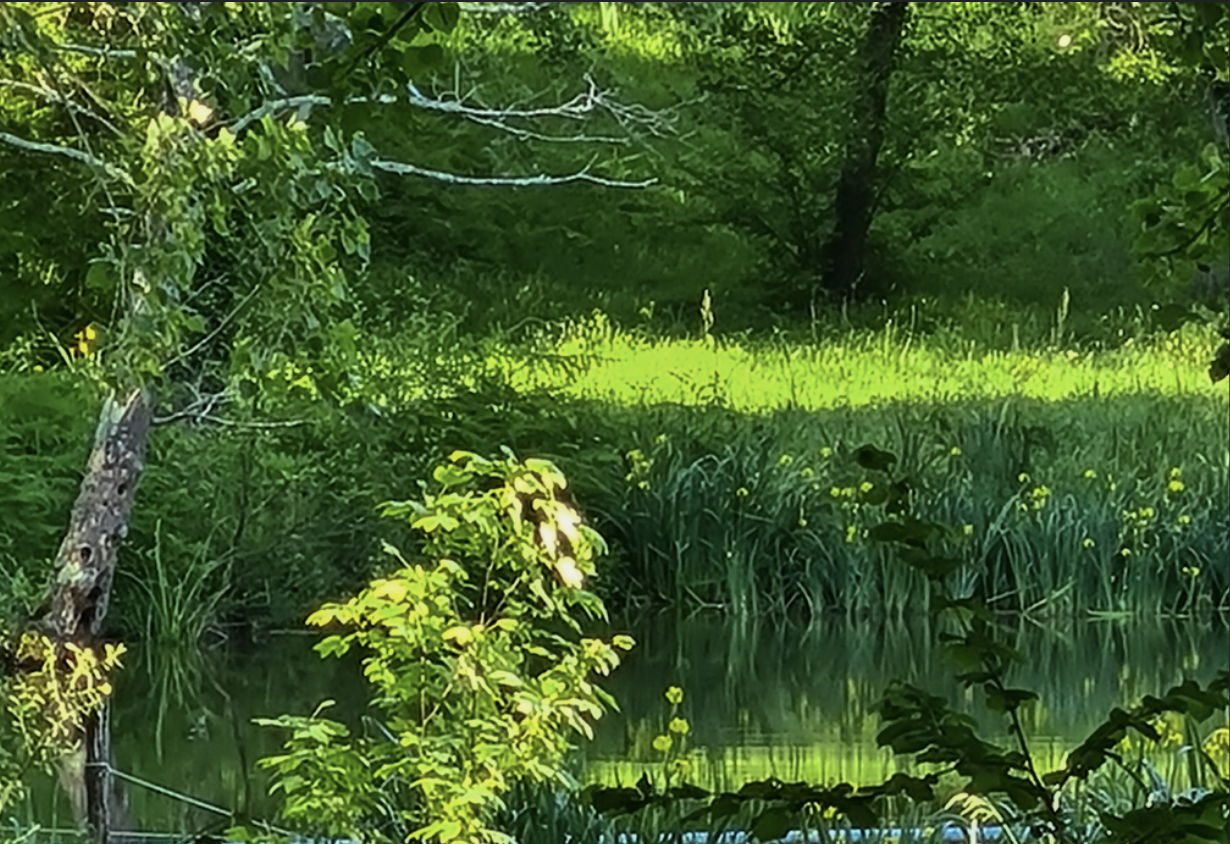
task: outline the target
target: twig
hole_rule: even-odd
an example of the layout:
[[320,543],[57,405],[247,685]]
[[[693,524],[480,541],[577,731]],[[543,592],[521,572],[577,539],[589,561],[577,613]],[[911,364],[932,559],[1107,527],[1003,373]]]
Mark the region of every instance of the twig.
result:
[[290,109],[316,105],[325,106],[331,104],[330,98],[318,95],[303,95],[270,101],[236,120],[230,127],[230,131],[237,135],[244,131],[248,126],[266,116]]
[[461,10],[468,14],[523,14],[538,11],[553,4],[548,2],[503,3],[494,2],[477,2],[473,3],[460,3]]
[[57,50],[105,59],[109,58],[130,60],[137,58],[136,50],[130,50],[95,47],[70,43],[62,43],[54,46]]
[[64,97],[56,91],[28,83],[9,79],[0,79],[0,86],[23,91],[43,98],[84,115],[98,122],[117,136],[122,136],[122,132],[109,120],[73,100]]
[[447,100],[428,98],[411,83],[408,88],[410,94],[409,103],[419,108],[459,116],[476,123],[508,133],[525,140],[538,140],[552,142],[630,144],[631,140],[625,137],[577,135],[551,135],[526,129],[506,123],[510,119],[527,119],[553,116],[571,119],[582,119],[602,103],[591,94],[582,94],[560,105],[531,110],[503,109],[483,109],[466,106],[459,100]]
[[373,168],[400,175],[413,175],[453,184],[480,186],[505,186],[518,187],[541,186],[583,182],[618,188],[644,188],[657,183],[657,178],[634,181],[615,180],[590,174],[587,169],[571,174],[556,176],[542,174],[522,177],[477,177],[432,170],[405,163],[377,159],[370,162]]
[[59,145],[31,141],[0,131],[0,141],[16,147],[30,151],[63,156],[102,170],[114,178],[119,179],[129,185],[134,184],[131,176],[124,171],[96,157],[76,149]]
[[[573,120],[582,120],[597,111],[605,111],[626,129],[631,123],[647,128],[650,133],[660,137],[674,133],[673,116],[667,112],[656,112],[639,105],[627,106],[610,99],[607,92],[600,89],[592,76],[586,73],[587,90],[564,103],[532,109],[501,108],[497,109],[477,108],[465,105],[459,100],[444,100],[427,97],[412,84],[408,86],[410,103],[419,107],[458,115],[474,121],[515,133],[523,131],[509,126],[505,121],[556,117]],[[625,143],[624,139],[603,139],[596,140]],[[551,141],[561,139],[548,137]]]
[[168,367],[185,360],[193,355],[216,337],[240,312],[252,299],[260,289],[259,283],[244,298],[209,332],[191,347],[182,352],[164,365]]

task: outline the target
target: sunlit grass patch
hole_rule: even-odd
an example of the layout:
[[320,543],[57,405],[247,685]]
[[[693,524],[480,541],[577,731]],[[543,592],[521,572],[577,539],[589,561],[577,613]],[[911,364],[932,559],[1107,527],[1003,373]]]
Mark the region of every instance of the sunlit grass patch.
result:
[[[863,406],[889,401],[1003,398],[1012,395],[1056,401],[1081,396],[1120,395],[1151,391],[1168,395],[1211,394],[1206,369],[1219,341],[1214,331],[1194,326],[1138,344],[1130,339],[1119,349],[1095,351],[1053,348],[1001,352],[939,336],[911,333],[890,323],[880,332],[850,331],[838,338],[787,341],[783,336],[761,338],[661,339],[615,329],[599,314],[589,321],[569,326],[549,342],[530,348],[505,345],[487,359],[488,368],[518,391],[546,389],[571,398],[600,400],[627,406],[666,402],[687,405],[713,404],[744,412],[761,412],[785,408],[822,409]],[[561,367],[561,361],[573,361],[572,368]],[[1213,395],[1226,396],[1224,387]]]

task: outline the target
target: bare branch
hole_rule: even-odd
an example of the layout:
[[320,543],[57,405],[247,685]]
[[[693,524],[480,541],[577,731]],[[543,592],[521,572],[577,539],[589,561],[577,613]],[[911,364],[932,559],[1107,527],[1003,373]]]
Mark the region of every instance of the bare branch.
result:
[[459,100],[446,100],[426,97],[412,83],[409,88],[409,103],[423,109],[460,116],[473,122],[502,131],[524,140],[537,140],[549,142],[579,143],[630,144],[632,140],[627,137],[575,135],[551,135],[508,124],[506,120],[518,118],[538,118],[553,116],[574,119],[585,117],[594,107],[594,103],[585,101],[587,95],[580,95],[565,103],[555,106],[532,110],[500,109],[483,109],[466,106]]
[[121,137],[122,133],[111,121],[92,110],[69,98],[63,96],[58,92],[51,89],[12,79],[0,79],[0,87],[5,87],[26,92],[67,108],[92,119],[99,123],[116,135]]
[[128,60],[135,59],[137,55],[136,51],[98,47],[68,43],[62,43],[55,46],[57,50],[105,59],[123,59]]
[[273,429],[295,427],[306,424],[309,420],[303,419],[277,420],[265,422],[243,421],[216,415],[228,401],[233,398],[233,393],[228,389],[212,393],[202,393],[190,386],[195,398],[184,408],[165,416],[155,417],[152,421],[153,426],[162,426],[182,421],[191,424],[213,423],[221,426],[257,429]]
[[553,5],[549,2],[502,3],[498,2],[475,2],[473,3],[460,3],[460,9],[468,14],[524,14],[537,11]]
[[[638,105],[628,106],[614,100],[587,74],[585,78],[588,90],[563,103],[531,109],[505,108],[483,108],[467,105],[456,95],[449,99],[425,96],[414,84],[407,85],[408,97],[406,101],[419,108],[460,117],[523,139],[562,143],[593,143],[629,145],[632,137],[600,136],[582,134],[554,135],[517,126],[510,122],[517,120],[538,120],[551,117],[582,121],[601,111],[609,114],[631,135],[633,128],[642,128],[659,137],[675,133],[673,112],[655,111]],[[291,110],[331,105],[332,100],[320,95],[304,95],[270,101],[234,121],[229,128],[237,135],[263,117]],[[373,102],[389,104],[401,101],[399,97],[386,94],[375,98],[356,97],[346,101],[353,103]]]
[[164,425],[183,420],[198,421],[203,418],[210,416],[218,405],[225,402],[227,396],[225,390],[221,392],[202,395],[197,392],[193,401],[183,409],[163,417],[155,417],[152,424],[156,426]]
[[131,176],[124,171],[96,157],[76,149],[59,145],[31,141],[0,131],[0,142],[29,151],[63,156],[80,162],[94,168],[100,169],[112,177],[120,180],[129,185],[134,184]]
[[[564,103],[532,109],[500,108],[495,109],[477,108],[465,105],[459,98],[447,100],[427,97],[412,84],[408,86],[410,103],[421,108],[452,114],[517,135],[537,134],[507,124],[508,120],[525,120],[555,117],[573,120],[583,120],[598,112],[609,113],[624,129],[630,129],[633,125],[647,129],[652,134],[659,137],[674,133],[674,114],[663,111],[654,111],[639,105],[627,106],[612,99],[608,92],[601,90],[589,74],[584,77],[589,89]],[[594,140],[611,143],[629,143],[626,138],[595,138]],[[574,139],[570,137],[535,135],[540,139],[557,141]]]
[[297,427],[309,424],[310,419],[302,419],[278,420],[264,422],[246,421],[230,419],[209,415],[198,416],[200,421],[213,423],[226,427],[263,430]]
[[616,188],[645,188],[658,182],[654,178],[638,181],[630,181],[611,179],[594,175],[588,172],[588,168],[572,174],[553,176],[544,174],[521,177],[475,177],[421,168],[414,165],[377,159],[370,162],[373,168],[400,175],[413,175],[453,184],[479,186],[501,186],[522,187],[554,185],[583,182]]
[[244,131],[248,126],[264,117],[292,109],[306,108],[329,105],[332,101],[327,97],[316,95],[303,95],[270,101],[234,121],[230,128],[231,132],[237,135]]
[[242,310],[255,296],[261,290],[258,284],[233,308],[229,311],[213,330],[209,332],[191,347],[171,359],[165,366],[170,366],[183,361],[187,359],[203,348],[217,336]]

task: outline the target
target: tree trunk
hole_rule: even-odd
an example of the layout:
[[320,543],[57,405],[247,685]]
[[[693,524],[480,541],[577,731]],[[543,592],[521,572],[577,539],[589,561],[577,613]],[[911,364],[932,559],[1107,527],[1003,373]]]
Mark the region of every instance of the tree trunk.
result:
[[67,795],[78,828],[90,830],[91,840],[99,844],[107,844],[114,832],[130,831],[132,826],[131,816],[121,782],[112,775],[114,756],[111,743],[110,720],[110,701],[105,699],[102,706],[83,726],[83,737],[78,747],[58,760],[57,767],[61,785]]
[[107,611],[119,547],[127,532],[128,520],[142,468],[152,416],[152,409],[142,390],[132,390],[121,403],[113,394],[104,402],[85,476],[57,557],[48,607],[34,625],[55,641],[91,645],[97,643]]
[[[47,608],[32,625],[56,642],[92,647],[98,644],[109,603],[119,547],[127,532],[128,520],[143,465],[153,408],[142,391],[133,389],[121,403],[114,394],[105,401],[82,486],[71,514],[70,522],[56,558]],[[81,749],[60,760],[60,779],[70,796],[78,823],[89,828],[94,840],[105,844],[114,828],[128,824],[128,815],[121,791],[112,776],[112,759],[108,701],[82,725]]]
[[884,141],[888,89],[895,59],[908,16],[909,3],[898,2],[877,2],[873,7],[859,58],[861,85],[855,105],[855,126],[846,145],[846,156],[839,179],[834,203],[835,227],[822,252],[821,280],[825,292],[837,300],[847,300],[853,297],[863,275],[867,237],[874,214],[877,159]]

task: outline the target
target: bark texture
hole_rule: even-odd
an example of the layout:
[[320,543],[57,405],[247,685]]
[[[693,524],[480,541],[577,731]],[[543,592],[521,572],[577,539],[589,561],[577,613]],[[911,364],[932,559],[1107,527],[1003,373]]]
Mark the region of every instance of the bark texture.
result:
[[[152,416],[152,406],[143,392],[135,389],[122,398],[113,394],[104,403],[81,489],[73,507],[68,528],[57,554],[47,608],[33,625],[55,642],[91,647],[98,645],[109,602],[119,548],[127,533],[128,520],[143,466]],[[60,761],[60,778],[69,795],[78,823],[88,827],[94,841],[106,844],[115,829],[128,824],[128,813],[118,781],[111,774],[113,761],[109,725],[109,700],[81,726],[81,747]]]
[[119,547],[127,532],[127,525],[144,459],[152,416],[150,404],[143,393],[135,389],[122,398],[111,396],[104,403],[82,486],[72,511],[70,522],[56,558],[48,608],[36,622],[36,626],[55,641],[94,645],[98,640],[107,611]]

